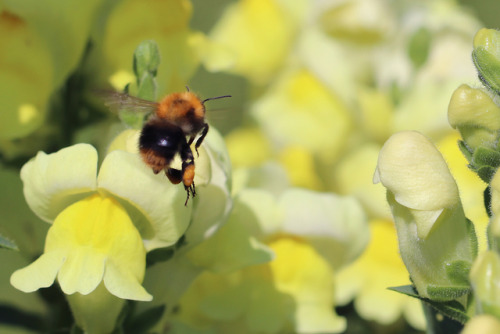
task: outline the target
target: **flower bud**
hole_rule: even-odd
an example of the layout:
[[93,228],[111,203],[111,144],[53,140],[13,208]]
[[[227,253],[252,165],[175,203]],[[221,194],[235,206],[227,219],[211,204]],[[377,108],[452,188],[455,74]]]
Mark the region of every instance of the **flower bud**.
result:
[[498,95],[500,92],[500,63],[499,59],[500,55],[500,50],[498,46],[500,42],[500,32],[496,30],[483,28],[484,29],[479,30],[475,36],[473,44],[474,48],[472,55],[473,60],[478,72],[479,77],[482,83]]
[[467,273],[477,252],[477,242],[473,226],[466,218],[460,200],[457,186],[442,156],[433,144],[418,132],[408,131],[395,134],[386,142],[380,153],[374,181],[381,182],[387,189],[387,196],[395,222],[398,235],[400,252],[412,280],[420,296],[436,300],[453,300],[468,292]]
[[470,277],[476,301],[476,309],[479,314],[485,313],[494,315],[498,317],[500,316],[500,257],[495,251],[487,251],[481,253],[474,263],[470,273]]
[[498,141],[498,131],[500,128],[500,109],[493,101],[487,93],[480,89],[472,88],[464,84],[455,90],[451,99],[448,110],[448,118],[450,125],[454,128],[459,130],[462,137],[468,147],[474,151],[480,146],[484,146],[490,148],[495,148]]

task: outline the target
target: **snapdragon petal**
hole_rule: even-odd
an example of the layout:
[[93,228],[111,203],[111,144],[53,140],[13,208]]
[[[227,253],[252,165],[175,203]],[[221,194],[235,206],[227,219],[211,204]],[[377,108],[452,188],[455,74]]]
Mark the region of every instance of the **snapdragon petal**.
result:
[[11,283],[15,288],[24,292],[32,292],[37,290],[40,288],[45,288],[52,285],[63,262],[65,257],[64,254],[52,252],[41,255],[37,260],[26,267],[18,270],[13,273],[10,280]]
[[329,260],[334,267],[338,268],[358,256],[368,243],[369,237],[367,219],[359,202],[353,197],[342,197],[327,193],[319,193],[307,190],[291,188],[283,193],[279,200],[279,206],[284,216],[283,221],[282,231],[306,238],[315,245],[318,251]]
[[277,290],[292,296],[295,303],[295,312],[294,319],[297,333],[332,332],[342,332],[346,326],[346,322],[344,318],[338,316],[333,310],[333,303],[334,289],[332,268],[319,253],[317,253],[311,245],[297,238],[284,236],[278,238],[270,243],[270,247],[276,252],[276,259],[270,263],[273,280]]
[[[58,216],[47,237],[46,252],[66,253],[67,259],[59,273],[58,279],[62,290],[68,294],[75,292],[87,294],[95,290],[104,277],[105,283],[112,278],[118,283],[110,289],[106,283],[109,292],[113,293],[117,290],[116,286],[125,290],[130,285],[139,284],[143,279],[145,267],[145,251],[139,234],[132,223],[126,212],[117,201],[111,198],[105,198],[96,194],[69,207]],[[129,291],[127,298],[142,300],[143,294],[134,295],[137,289]],[[116,264],[125,269],[120,272],[115,271]],[[121,294],[116,296],[122,298]]]
[[48,222],[53,221],[59,213],[70,204],[84,197],[96,188],[97,160],[97,152],[91,145],[85,144],[77,144],[48,155],[43,152],[39,152],[37,156],[24,165],[21,170],[21,176],[24,186],[24,192],[26,200],[30,208],[42,219]]
[[376,175],[387,189],[394,193],[397,202],[411,209],[432,211],[452,207],[459,202],[458,188],[443,158],[437,149],[426,137],[415,131],[405,131],[393,135],[384,145],[380,152]]
[[197,186],[197,195],[194,200],[193,213],[191,219],[191,224],[185,234],[185,238],[188,243],[188,247],[194,246],[205,240],[215,234],[225,222],[229,214],[232,207],[232,199],[230,195],[232,186],[231,169],[231,164],[225,143],[223,137],[218,133],[216,129],[211,129],[208,134],[199,150],[199,157],[195,158],[196,170],[195,183]]
[[[235,61],[232,72],[248,76],[251,80],[257,83],[264,83],[268,81],[279,67],[290,48],[293,37],[295,23],[287,12],[285,6],[281,6],[278,1],[268,0],[263,1],[255,0],[243,0],[234,3],[229,6],[210,34],[210,38],[218,47],[219,52],[226,49],[227,54],[232,54]],[[217,67],[215,61],[217,57],[206,57],[208,68]]]
[[271,87],[261,98],[252,105],[251,112],[273,141],[282,146],[294,145],[302,147],[313,152],[325,161],[331,161],[338,157],[345,144],[344,140],[350,133],[352,126],[352,121],[347,107],[343,100],[326,86],[310,71],[300,68],[292,68],[277,78]]
[[81,294],[86,295],[95,290],[102,280],[103,278],[105,266],[105,254],[90,252],[86,249],[74,249],[69,255],[59,271],[58,278],[59,283],[64,293],[69,295],[78,292]]
[[100,189],[104,189],[125,200],[137,208],[146,219],[139,219],[134,220],[146,242],[146,247],[150,250],[155,248],[169,246],[175,243],[186,230],[192,211],[184,205],[186,193],[182,185],[172,185],[163,173],[155,175],[151,169],[147,167],[137,154],[116,150],[109,153],[103,162],[98,175],[98,185]]
[[106,289],[116,296],[123,299],[129,299],[143,301],[151,301],[153,298],[142,286],[137,279],[130,271],[124,270],[117,265],[112,261],[108,261],[106,265],[106,271],[104,277],[104,282]]
[[69,206],[60,213],[49,230],[46,241],[45,252],[39,259],[29,266],[14,273],[11,279],[14,286],[24,291],[32,291],[52,284],[57,273],[59,284],[63,292],[70,294],[77,292],[83,295],[87,295],[95,290],[103,280],[109,292],[120,298],[140,300],[150,300],[151,298],[140,285],[143,279],[145,271],[145,250],[140,236],[124,208],[113,198],[95,194]]
[[257,240],[251,233],[246,225],[242,223],[240,219],[244,215],[253,215],[247,211],[245,213],[238,210],[232,212],[227,222],[218,230],[216,234],[190,251],[186,256],[195,264],[206,268],[210,268],[212,272],[219,273],[227,273],[251,265],[258,264],[270,261],[273,257],[273,252],[266,246]]
[[189,28],[189,22],[192,12],[192,5],[190,1],[182,0],[180,1],[120,1],[114,7],[105,23],[104,33],[96,34],[96,39],[102,39],[102,50],[107,61],[99,73],[111,76],[126,69],[130,69],[130,57],[139,43],[146,39],[156,40],[161,56],[161,70],[157,74],[158,90],[159,94],[182,88],[197,68],[199,62],[197,54],[191,40],[196,37],[196,33],[191,32]]

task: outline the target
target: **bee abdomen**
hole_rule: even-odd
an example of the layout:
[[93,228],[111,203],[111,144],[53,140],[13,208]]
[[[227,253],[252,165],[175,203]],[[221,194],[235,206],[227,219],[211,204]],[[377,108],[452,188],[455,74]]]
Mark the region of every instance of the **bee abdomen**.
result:
[[157,120],[159,121],[153,121],[145,125],[141,133],[139,140],[139,150],[144,162],[152,168],[155,174],[169,166],[175,155],[178,151],[183,142],[185,142],[185,137],[181,129],[177,126],[167,122]]

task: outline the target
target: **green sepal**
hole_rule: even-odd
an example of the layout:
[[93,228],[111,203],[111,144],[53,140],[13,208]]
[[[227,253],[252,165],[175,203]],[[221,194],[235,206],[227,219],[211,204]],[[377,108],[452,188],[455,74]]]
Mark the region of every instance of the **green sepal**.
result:
[[484,182],[489,183],[500,165],[500,152],[484,146],[480,146],[470,155],[469,151],[466,144],[460,141],[459,146],[462,152],[468,160],[470,164],[469,166]]
[[482,166],[484,165],[493,167],[497,167],[500,166],[500,152],[494,150],[490,148],[482,146],[481,146],[477,148],[473,154],[473,160],[474,164]]
[[449,301],[438,301],[432,300],[425,298],[419,296],[418,293],[413,285],[403,285],[405,286],[391,287],[387,289],[395,291],[420,300],[429,305],[440,313],[446,316],[463,324],[470,320],[466,310],[462,304],[457,301],[453,300]]
[[[476,233],[474,224],[470,219],[466,218],[466,226],[468,231],[469,239],[471,246],[472,256],[473,258],[477,257],[479,249],[479,246]],[[470,263],[469,266],[469,270],[467,273],[467,278],[470,270]]]
[[459,139],[458,144],[459,148],[462,153],[465,157],[470,164],[472,161],[473,152],[467,145],[464,141],[460,140]]
[[448,301],[453,300],[465,295],[471,291],[470,286],[438,286],[430,284],[427,287],[427,293],[433,301]]
[[19,249],[16,243],[13,241],[7,238],[0,235],[0,248],[12,250],[19,251]]
[[[485,188],[485,189],[483,193],[484,205],[486,212],[489,218],[491,218],[493,214],[491,206],[491,189],[489,185]],[[489,236],[489,233],[488,234]]]
[[473,61],[478,73],[479,78],[485,86],[496,94],[500,96],[500,63],[497,58],[483,47],[479,47],[473,50],[472,57]]
[[459,286],[466,286],[470,285],[468,276],[471,268],[471,263],[467,261],[459,260],[461,261],[454,261],[446,266],[446,273],[451,282]]
[[486,183],[490,183],[491,179],[492,179],[496,171],[496,168],[489,166],[481,166],[475,170],[478,176]]

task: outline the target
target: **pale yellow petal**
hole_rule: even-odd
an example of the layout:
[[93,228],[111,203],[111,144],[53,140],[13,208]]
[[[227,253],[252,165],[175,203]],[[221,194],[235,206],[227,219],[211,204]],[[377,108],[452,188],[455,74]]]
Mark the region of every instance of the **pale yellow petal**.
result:
[[63,265],[62,265],[58,275],[58,281],[64,294],[72,294],[76,292],[86,295],[95,290],[97,286],[101,283],[104,274],[105,260],[105,255],[94,252],[85,251],[81,249],[76,249],[69,253],[67,258]]
[[40,288],[45,288],[50,286],[53,284],[57,274],[64,260],[64,255],[56,252],[49,252],[51,253],[46,253],[41,256],[35,261],[26,267],[18,270],[13,273],[10,280],[11,284],[16,288],[24,292],[32,292],[37,290]]
[[104,276],[104,283],[108,291],[109,291],[116,296],[123,299],[129,299],[141,301],[151,301],[153,298],[142,286],[138,279],[128,270],[120,270],[120,268],[114,264],[113,260],[108,260],[106,263],[106,270]]
[[147,245],[149,249],[169,246],[175,243],[186,230],[191,214],[191,208],[184,206],[186,192],[181,184],[173,186],[163,172],[155,175],[151,169],[145,165],[138,155],[120,150],[116,150],[109,153],[103,162],[99,172],[98,181],[99,188],[104,189],[123,199],[139,209],[143,217],[138,216],[134,222],[142,232],[142,237],[147,240]]
[[91,145],[85,144],[78,144],[65,148],[53,154],[46,154],[40,151],[37,156],[24,165],[21,171],[21,176],[24,186],[24,192],[26,200],[31,209],[42,219],[49,222],[53,221],[60,212],[71,203],[83,198],[90,192],[96,190],[97,160],[97,152]]

